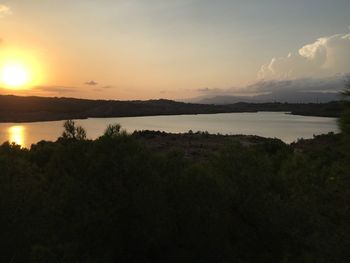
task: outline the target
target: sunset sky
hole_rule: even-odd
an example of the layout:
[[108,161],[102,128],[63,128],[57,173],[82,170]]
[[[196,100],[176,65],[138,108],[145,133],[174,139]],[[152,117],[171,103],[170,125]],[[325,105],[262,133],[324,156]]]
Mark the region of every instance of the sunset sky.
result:
[[[330,87],[333,80],[350,72],[350,0],[344,0],[215,0],[74,0],[9,0],[0,2],[0,65],[3,69],[0,94],[30,95],[114,99],[143,99],[160,98],[183,99],[210,94],[240,94],[250,91],[259,93],[259,83],[284,80],[301,81],[329,81]],[[12,74],[18,79],[11,79]],[[9,85],[13,80],[14,86]]]

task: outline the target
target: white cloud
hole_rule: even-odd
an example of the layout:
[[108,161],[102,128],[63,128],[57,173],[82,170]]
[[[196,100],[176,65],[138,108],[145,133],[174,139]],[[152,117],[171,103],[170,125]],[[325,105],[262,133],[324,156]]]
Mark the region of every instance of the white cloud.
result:
[[259,78],[264,79],[286,79],[309,78],[333,76],[337,74],[345,74],[350,72],[350,34],[339,34],[320,38],[313,43],[304,46],[294,53],[291,53],[285,57],[273,58],[269,63],[262,66],[258,74]]
[[1,5],[0,3],[0,18],[10,15],[12,15],[12,11],[11,10],[8,6],[5,5]]

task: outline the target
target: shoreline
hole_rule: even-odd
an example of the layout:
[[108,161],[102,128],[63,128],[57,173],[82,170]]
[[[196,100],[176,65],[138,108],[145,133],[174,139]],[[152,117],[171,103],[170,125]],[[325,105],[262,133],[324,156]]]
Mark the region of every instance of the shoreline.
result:
[[214,104],[200,104],[179,102],[165,99],[141,101],[122,101],[92,100],[65,98],[35,97],[30,97],[8,96],[0,95],[0,123],[20,123],[33,122],[56,121],[71,119],[104,118],[138,117],[157,116],[191,115],[206,114],[233,113],[280,112],[289,112],[293,115],[320,117],[339,117],[341,112],[342,106],[340,101],[336,101],[325,103],[287,103],[277,102],[255,103],[240,102],[233,104],[218,105]]
[[98,119],[119,118],[130,118],[147,117],[151,117],[174,116],[179,116],[212,115],[222,114],[249,113],[256,114],[261,112],[278,113],[282,113],[297,116],[312,117],[329,118],[336,119],[340,117],[336,116],[330,116],[314,114],[310,114],[294,113],[290,111],[267,111],[262,110],[260,111],[241,111],[227,112],[205,113],[188,113],[176,114],[157,114],[141,115],[143,114],[137,115],[125,115],[121,116],[119,115],[111,116],[107,116],[101,117],[97,116],[77,117],[73,116],[65,118],[52,118],[46,119],[46,118],[31,120],[6,120],[4,121],[0,120],[0,124],[7,124],[11,123],[15,124],[22,123],[20,124],[27,123],[50,122],[59,121],[64,121],[69,119],[76,120]]

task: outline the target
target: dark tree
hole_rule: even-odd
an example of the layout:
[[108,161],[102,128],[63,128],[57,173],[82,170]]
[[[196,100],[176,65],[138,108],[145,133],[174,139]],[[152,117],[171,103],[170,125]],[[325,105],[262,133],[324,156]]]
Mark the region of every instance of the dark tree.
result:
[[120,135],[121,129],[121,125],[119,124],[112,124],[108,125],[104,133],[104,136],[108,137],[113,138]]
[[72,120],[68,120],[63,124],[64,130],[62,137],[66,139],[85,140],[86,138],[86,132],[84,128],[80,126],[76,126],[74,121]]
[[350,96],[350,77],[348,77],[346,84],[345,90],[341,93],[344,97],[344,102],[343,100],[344,108],[344,109],[339,120],[340,129],[345,137],[350,137],[350,100],[349,102]]

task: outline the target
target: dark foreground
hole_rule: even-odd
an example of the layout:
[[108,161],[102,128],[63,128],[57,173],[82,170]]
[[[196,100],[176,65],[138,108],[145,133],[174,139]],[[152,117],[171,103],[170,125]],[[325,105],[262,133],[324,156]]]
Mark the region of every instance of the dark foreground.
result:
[[86,140],[83,131],[75,132],[74,127],[56,142],[41,142],[32,146],[30,150],[7,144],[0,145],[0,262],[319,262],[348,262],[350,255],[350,182],[349,178],[350,164],[341,135],[328,134],[288,146],[279,140],[240,136],[217,136],[204,133],[176,135],[152,132],[140,132],[129,136],[112,127],[101,137],[94,141]]
[[240,112],[256,112],[260,111],[287,112],[297,115],[331,117],[339,117],[341,112],[341,102],[337,101],[333,102],[325,103],[292,104],[288,103],[238,103],[227,105],[196,104],[179,102],[168,100],[128,101],[100,100],[92,100],[68,98],[27,97],[14,96],[8,95],[9,96],[0,95],[0,122],[27,122],[48,121],[72,119],[100,118],[111,117],[125,117],[144,116],[167,115],[196,114],[231,113]]

